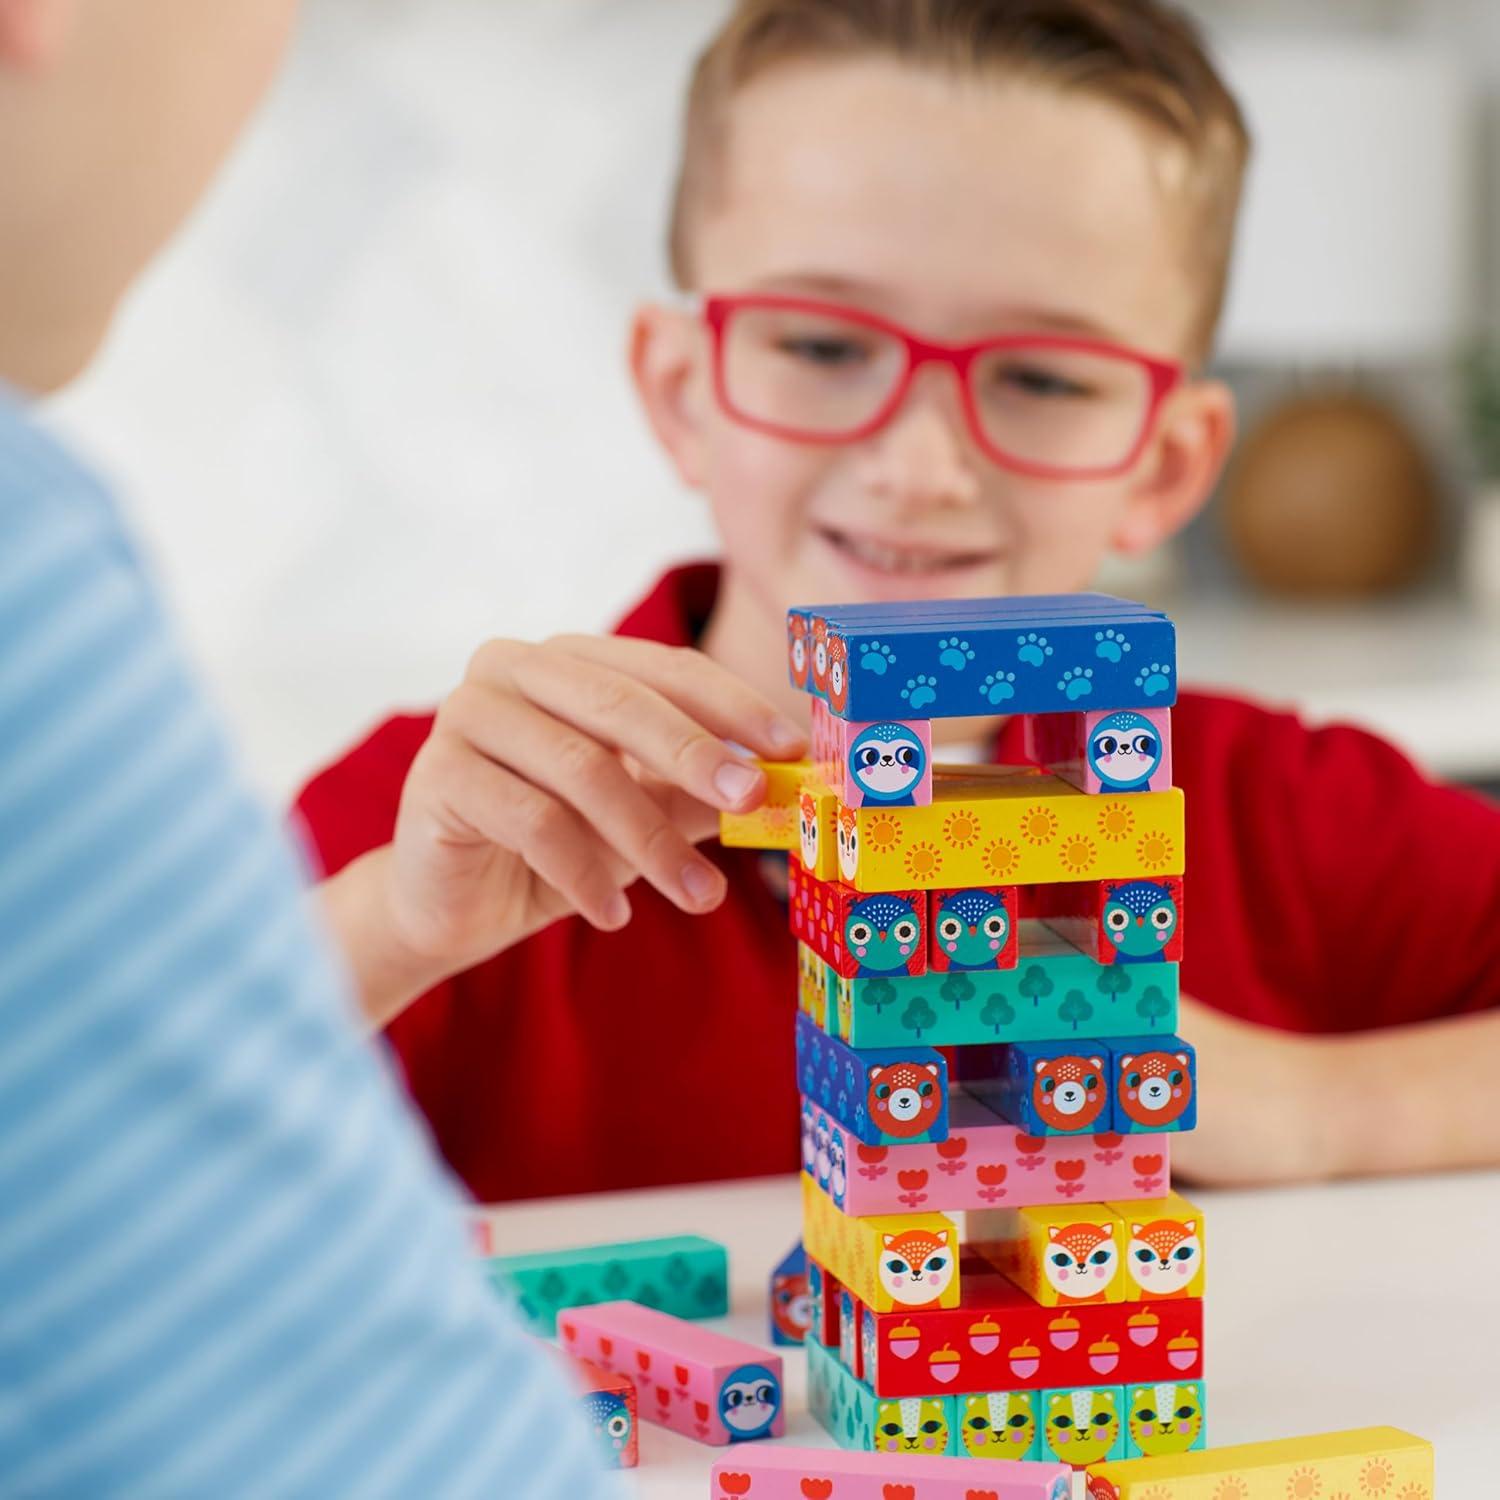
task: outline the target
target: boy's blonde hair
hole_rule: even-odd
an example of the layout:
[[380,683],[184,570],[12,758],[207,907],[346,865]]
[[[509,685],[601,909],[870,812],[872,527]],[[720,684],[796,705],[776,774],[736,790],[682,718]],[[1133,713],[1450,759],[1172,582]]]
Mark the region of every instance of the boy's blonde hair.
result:
[[671,267],[680,288],[693,282],[691,230],[720,173],[729,104],[738,90],[779,63],[884,56],[917,66],[973,71],[993,69],[1111,100],[1179,147],[1188,166],[1180,189],[1188,215],[1194,258],[1203,273],[1194,352],[1206,353],[1222,310],[1250,137],[1239,107],[1210,61],[1196,25],[1181,12],[1156,0],[741,0],[696,63],[687,103],[682,158],[668,233]]

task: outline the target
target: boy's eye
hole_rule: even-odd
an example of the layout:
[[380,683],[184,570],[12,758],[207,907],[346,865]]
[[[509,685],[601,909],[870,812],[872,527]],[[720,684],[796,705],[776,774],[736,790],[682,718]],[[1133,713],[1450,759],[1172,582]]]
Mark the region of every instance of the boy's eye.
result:
[[845,367],[865,362],[869,352],[854,340],[832,335],[787,335],[778,341],[777,347],[779,351],[797,360],[825,368]]
[[996,365],[993,374],[994,383],[1024,396],[1042,399],[1075,399],[1091,397],[1097,393],[1091,388],[1056,372],[1035,364],[1009,362]]

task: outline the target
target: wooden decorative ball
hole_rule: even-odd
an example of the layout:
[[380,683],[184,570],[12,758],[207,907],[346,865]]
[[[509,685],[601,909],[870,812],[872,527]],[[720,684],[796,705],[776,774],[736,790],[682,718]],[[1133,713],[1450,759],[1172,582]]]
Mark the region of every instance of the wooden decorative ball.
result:
[[1363,395],[1339,394],[1294,399],[1276,410],[1245,439],[1226,488],[1226,524],[1234,555],[1245,572],[1265,589],[1309,597],[1343,597],[1384,593],[1410,583],[1425,567],[1435,543],[1439,503],[1437,482],[1423,450],[1405,422],[1387,406]]

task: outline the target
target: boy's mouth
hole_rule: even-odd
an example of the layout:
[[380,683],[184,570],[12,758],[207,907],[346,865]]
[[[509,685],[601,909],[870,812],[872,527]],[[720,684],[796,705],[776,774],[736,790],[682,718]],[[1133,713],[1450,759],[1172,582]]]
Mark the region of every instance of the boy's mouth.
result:
[[836,551],[868,571],[895,577],[935,576],[993,563],[996,554],[984,551],[943,549],[907,543],[897,543],[820,526],[817,533]]

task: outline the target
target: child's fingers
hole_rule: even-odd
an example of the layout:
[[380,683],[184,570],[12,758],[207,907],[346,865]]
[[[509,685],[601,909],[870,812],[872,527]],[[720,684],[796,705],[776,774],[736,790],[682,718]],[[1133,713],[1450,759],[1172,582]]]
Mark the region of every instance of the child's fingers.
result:
[[436,773],[455,816],[493,844],[517,854],[533,872],[595,927],[608,931],[625,926],[631,914],[615,856],[606,843],[574,811],[546,791],[454,740],[447,751],[439,750],[442,765]]
[[480,683],[468,682],[444,706],[445,727],[469,741],[477,755],[499,763],[572,809],[630,867],[686,912],[700,913],[718,904],[725,889],[723,874],[685,838],[659,803],[628,774],[616,755],[592,738],[523,699]]
[[774,760],[794,759],[806,750],[806,730],[788,718],[757,691],[696,649],[664,647],[660,643],[621,637],[562,636],[547,644],[571,655],[626,674],[646,684],[716,736],[742,744],[756,754]]

